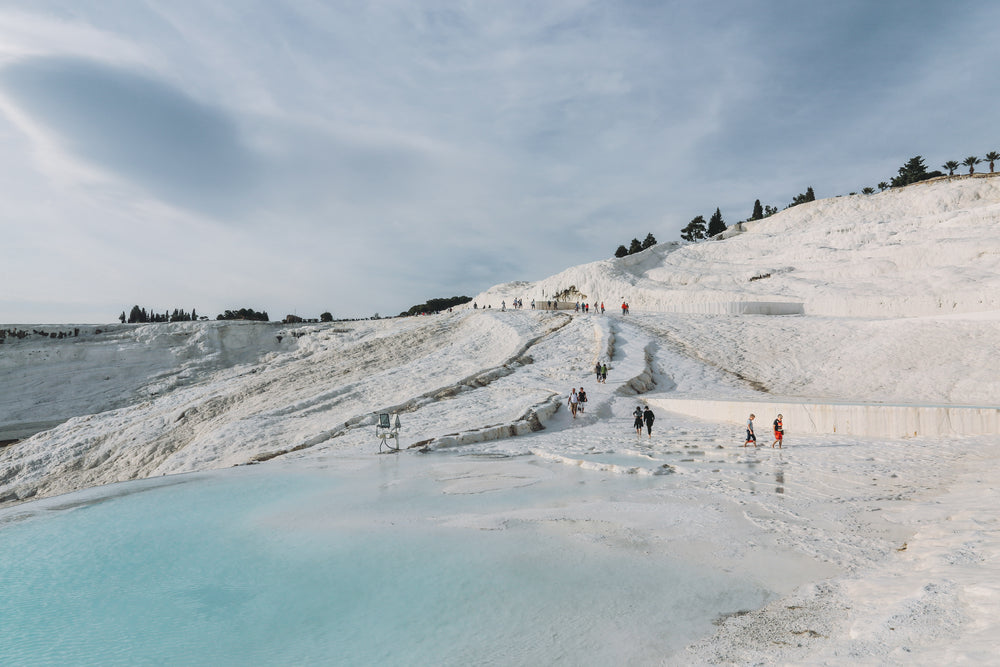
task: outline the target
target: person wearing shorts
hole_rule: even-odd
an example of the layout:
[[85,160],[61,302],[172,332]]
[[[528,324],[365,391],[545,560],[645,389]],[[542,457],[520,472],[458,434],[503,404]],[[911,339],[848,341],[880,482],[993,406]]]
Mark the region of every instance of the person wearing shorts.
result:
[[776,445],[780,448],[782,448],[783,432],[783,419],[781,414],[779,413],[773,423],[775,441],[772,444],[772,448]]
[[746,426],[747,432],[746,436],[746,440],[743,446],[746,447],[749,443],[753,442],[754,447],[757,447],[756,437],[755,437],[753,421],[755,418],[755,414],[750,414]]
[[634,417],[634,427],[636,430],[637,435],[641,435],[642,430],[643,426],[643,414],[642,407],[640,404],[633,413]]

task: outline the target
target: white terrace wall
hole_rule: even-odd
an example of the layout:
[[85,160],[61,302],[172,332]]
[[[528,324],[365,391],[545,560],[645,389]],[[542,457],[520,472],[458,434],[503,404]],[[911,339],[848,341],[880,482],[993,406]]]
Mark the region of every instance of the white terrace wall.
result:
[[665,304],[659,309],[663,312],[668,312],[690,314],[750,315],[797,315],[804,314],[805,310],[804,304],[795,302],[751,301],[718,302],[704,301],[689,301],[682,304]]
[[866,296],[835,297],[831,296],[815,297],[805,304],[804,311],[809,315],[843,317],[873,317],[877,318],[934,316],[995,311],[1000,309],[1000,294],[983,292],[971,292],[946,296],[918,295],[904,297]]
[[712,421],[723,421],[743,425],[751,413],[755,414],[759,441],[765,441],[771,434],[771,424],[778,413],[782,414],[785,433],[792,437],[795,433],[817,434],[840,434],[871,437],[894,438],[923,436],[972,435],[1000,434],[1000,407],[814,403],[771,401],[733,401],[697,399],[648,398],[646,402],[660,409]]

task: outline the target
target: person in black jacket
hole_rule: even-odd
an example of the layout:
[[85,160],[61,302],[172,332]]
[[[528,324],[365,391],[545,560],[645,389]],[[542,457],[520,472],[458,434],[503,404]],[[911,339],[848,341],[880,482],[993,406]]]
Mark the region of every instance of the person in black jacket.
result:
[[643,420],[647,428],[648,435],[651,439],[651,431],[655,416],[648,406],[646,406],[643,412]]

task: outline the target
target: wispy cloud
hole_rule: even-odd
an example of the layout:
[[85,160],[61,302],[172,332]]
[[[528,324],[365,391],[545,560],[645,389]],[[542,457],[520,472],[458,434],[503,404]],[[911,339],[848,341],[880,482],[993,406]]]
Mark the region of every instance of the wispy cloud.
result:
[[[340,315],[392,312],[441,293],[474,292],[495,282],[539,277],[610,254],[618,244],[651,231],[661,240],[673,239],[690,218],[720,208],[729,222],[748,215],[755,197],[780,206],[809,184],[827,196],[882,181],[913,153],[935,161],[991,149],[989,70],[1000,48],[987,34],[1000,12],[984,2],[911,9],[905,2],[808,4],[782,2],[709,4],[578,1],[543,3],[386,2],[353,4],[252,1],[237,3],[77,3],[42,0],[0,11],[0,174],[17,172],[18,191],[9,195],[2,225],[16,225],[21,242],[46,248],[58,272],[94,277],[69,281],[58,299],[110,303],[170,294],[172,281],[152,271],[195,277],[190,288],[173,280],[176,304],[222,310],[238,296],[270,311],[330,309]],[[166,256],[146,264],[134,280],[152,296],[136,296],[52,247],[59,227],[98,257],[131,256],[155,244]],[[41,288],[18,287],[21,301],[46,298]],[[957,122],[963,103],[983,110]],[[0,248],[0,264],[22,261]]]
[[69,152],[88,162],[147,188],[153,195],[176,204],[225,214],[239,209],[238,204],[255,188],[255,156],[242,144],[235,123],[225,113],[190,98],[167,83],[145,73],[107,66],[95,61],[63,57],[24,58],[0,70],[0,85],[23,111],[52,130]]

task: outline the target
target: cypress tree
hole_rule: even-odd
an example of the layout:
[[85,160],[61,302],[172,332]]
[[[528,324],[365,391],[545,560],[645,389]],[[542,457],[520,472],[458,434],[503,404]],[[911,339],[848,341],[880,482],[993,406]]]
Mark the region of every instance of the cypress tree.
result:
[[709,220],[707,231],[707,235],[710,237],[714,236],[726,230],[727,227],[723,220],[720,209],[718,207],[716,211]]

